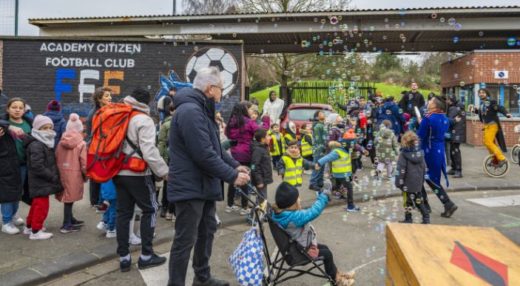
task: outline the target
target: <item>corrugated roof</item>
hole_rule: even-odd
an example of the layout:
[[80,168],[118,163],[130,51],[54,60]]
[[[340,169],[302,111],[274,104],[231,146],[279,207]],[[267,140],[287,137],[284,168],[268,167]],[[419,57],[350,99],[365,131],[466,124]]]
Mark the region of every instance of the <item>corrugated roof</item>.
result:
[[33,18],[29,19],[29,22],[42,21],[56,21],[65,20],[69,21],[80,20],[94,20],[130,18],[136,19],[143,18],[165,18],[169,17],[173,18],[177,17],[198,16],[221,16],[244,15],[270,15],[277,14],[281,15],[286,14],[306,14],[335,13],[378,12],[404,12],[404,13],[412,11],[416,12],[421,11],[429,12],[433,10],[437,12],[444,10],[456,10],[479,9],[501,9],[520,8],[518,5],[513,5],[509,6],[476,6],[454,7],[435,7],[413,8],[402,8],[380,9],[357,9],[335,10],[328,10],[306,11],[290,13],[292,12],[267,12],[263,13],[241,12],[226,13],[186,14],[180,14],[174,15],[170,14],[154,15],[133,15],[119,16],[77,17],[39,18]]

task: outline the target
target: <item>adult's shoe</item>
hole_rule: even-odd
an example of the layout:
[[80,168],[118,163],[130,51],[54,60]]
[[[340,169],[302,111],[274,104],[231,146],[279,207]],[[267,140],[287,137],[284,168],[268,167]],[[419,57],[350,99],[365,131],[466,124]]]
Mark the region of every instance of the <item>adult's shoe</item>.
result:
[[455,175],[456,171],[454,169],[450,169],[447,173],[449,175]]
[[462,171],[456,171],[454,175],[453,174],[453,178],[462,178],[463,176],[461,172]]
[[21,231],[11,222],[3,225],[1,231],[7,234],[11,234],[12,235],[17,234]]
[[229,282],[222,280],[216,279],[212,277],[207,280],[203,282],[201,281],[196,277],[194,277],[192,286],[228,286],[230,285]]
[[131,259],[124,259],[120,261],[120,271],[123,272],[127,272],[131,270]]
[[140,257],[138,261],[138,268],[142,270],[145,269],[154,267],[159,266],[165,263],[167,259],[165,257],[161,257],[155,254],[155,253],[153,254],[152,254],[150,259],[146,260],[144,260]]
[[452,216],[454,212],[458,209],[457,205],[455,205],[451,200],[444,205],[445,211],[442,213],[441,214],[442,217],[448,218]]

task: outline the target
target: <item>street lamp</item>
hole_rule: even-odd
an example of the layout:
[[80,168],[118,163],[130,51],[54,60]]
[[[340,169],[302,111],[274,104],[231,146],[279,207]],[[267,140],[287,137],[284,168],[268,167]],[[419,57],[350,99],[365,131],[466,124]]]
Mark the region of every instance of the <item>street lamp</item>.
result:
[[15,29],[14,33],[15,31],[15,36],[18,36],[18,22],[19,6],[19,0],[15,0]]

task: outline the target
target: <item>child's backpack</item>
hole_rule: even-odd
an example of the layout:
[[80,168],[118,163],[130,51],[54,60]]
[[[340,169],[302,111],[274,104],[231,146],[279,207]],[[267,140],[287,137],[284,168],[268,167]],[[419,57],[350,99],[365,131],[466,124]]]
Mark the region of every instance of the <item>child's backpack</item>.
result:
[[[87,154],[87,176],[96,182],[102,183],[109,180],[119,173],[120,170],[130,170],[136,172],[144,172],[147,167],[147,163],[142,159],[131,156],[137,152],[142,157],[141,150],[127,138],[127,130],[131,118],[141,112],[133,109],[132,106],[122,103],[116,103],[107,105],[99,109],[94,115],[92,122],[92,139]],[[122,152],[125,139],[134,150],[131,154],[126,154]]]

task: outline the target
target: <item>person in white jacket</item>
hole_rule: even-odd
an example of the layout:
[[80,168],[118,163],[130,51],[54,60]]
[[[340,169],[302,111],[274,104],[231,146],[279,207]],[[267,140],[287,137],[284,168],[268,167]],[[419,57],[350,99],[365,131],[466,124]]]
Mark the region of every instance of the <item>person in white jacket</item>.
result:
[[284,100],[278,98],[276,93],[275,91],[271,91],[269,95],[269,97],[264,103],[262,116],[267,115],[270,117],[271,124],[277,123],[278,125],[280,122],[280,117],[283,111],[285,103]]

